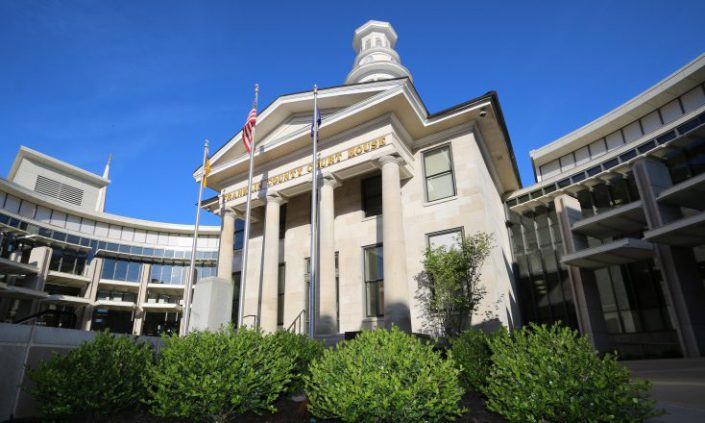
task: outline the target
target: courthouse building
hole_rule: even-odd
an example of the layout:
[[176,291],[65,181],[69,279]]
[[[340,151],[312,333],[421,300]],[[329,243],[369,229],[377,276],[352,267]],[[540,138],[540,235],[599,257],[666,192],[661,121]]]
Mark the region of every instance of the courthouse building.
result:
[[[472,322],[488,328],[500,324],[511,328],[530,322],[563,322],[589,335],[597,348],[639,356],[702,356],[705,349],[705,55],[692,62],[638,96],[591,123],[531,153],[537,183],[522,188],[498,97],[493,91],[436,113],[429,113],[414,86],[412,76],[395,51],[397,35],[389,23],[370,21],[354,31],[353,48],[357,54],[343,85],[318,90],[321,119],[318,163],[321,169],[319,199],[320,263],[316,310],[309,310],[312,159],[311,131],[313,91],[282,95],[258,112],[251,227],[244,304],[244,324],[306,333],[310,318],[316,318],[317,336],[333,336],[392,323],[415,332],[429,331],[417,297],[424,250],[430,246],[453,246],[459,238],[483,231],[493,235],[495,245],[481,272],[486,294]],[[156,335],[179,327],[193,226],[152,222],[104,213],[109,174],[95,175],[22,146],[7,179],[0,179],[0,320],[15,322],[40,312],[46,324]],[[223,220],[219,227],[201,227],[197,256],[198,278],[215,275],[234,282],[233,318],[238,308],[249,157],[237,133],[212,155],[208,186],[220,194],[201,204]],[[200,181],[203,169],[197,168],[193,176]]]
[[[459,238],[481,231],[493,234],[496,244],[484,268],[482,280],[487,292],[477,316],[491,313],[494,321],[513,327],[518,311],[512,286],[511,253],[503,209],[503,197],[520,188],[520,180],[497,96],[491,92],[434,114],[428,112],[394,48],[398,37],[389,23],[370,21],[356,30],[352,45],[358,56],[343,85],[318,90],[318,104],[322,118],[319,135],[320,197],[320,288],[317,293],[317,332],[322,335],[348,332],[393,323],[408,330],[423,331],[424,323],[416,297],[424,250],[431,245],[451,245]],[[308,312],[312,148],[311,139],[313,91],[283,95],[261,110],[258,117],[253,186],[253,216],[244,299],[244,324],[256,324],[267,330],[305,328]],[[244,214],[247,197],[248,156],[239,133],[212,155],[208,186],[223,194],[205,203],[207,208],[222,215],[224,233],[231,233]],[[222,243],[218,276],[229,278],[233,272],[238,287],[242,252]]]

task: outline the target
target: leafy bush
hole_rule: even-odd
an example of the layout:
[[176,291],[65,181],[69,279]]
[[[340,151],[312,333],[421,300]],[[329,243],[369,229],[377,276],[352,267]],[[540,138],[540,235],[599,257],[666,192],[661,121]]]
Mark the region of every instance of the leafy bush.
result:
[[478,393],[484,393],[484,389],[489,376],[492,363],[491,356],[492,353],[488,343],[488,338],[494,336],[501,331],[494,332],[488,335],[478,329],[468,329],[459,334],[457,337],[450,339],[450,349],[455,360],[461,367],[460,379],[465,389],[474,391]]
[[121,336],[114,336],[107,332],[98,333],[93,341],[83,343],[77,348],[64,355],[55,355],[34,369],[28,368],[27,374],[33,385],[30,390],[32,395],[38,403],[41,411],[48,418],[88,417],[92,420],[98,417],[107,416],[126,409],[136,409],[146,393],[141,378],[152,357],[150,346],[135,343],[132,338]]
[[493,236],[482,231],[462,239],[458,239],[458,245],[449,249],[444,246],[427,249],[424,253],[424,271],[416,276],[419,287],[416,296],[423,308],[426,329],[443,336],[456,336],[470,325],[473,314],[487,292],[480,281],[482,267],[494,247]]
[[293,333],[288,331],[278,331],[272,335],[274,343],[282,347],[283,351],[293,356],[294,362],[294,368],[291,377],[291,382],[287,393],[294,394],[302,393],[304,391],[303,376],[309,374],[309,366],[312,361],[322,355],[324,347],[321,342],[313,340],[307,336]]
[[654,415],[654,402],[647,399],[649,387],[648,382],[631,382],[629,376],[629,370],[618,364],[614,355],[608,354],[601,358],[595,352],[586,337],[580,337],[577,331],[557,325],[550,327],[533,325],[513,332],[511,336],[504,333],[489,340],[493,364],[487,385],[488,408],[499,413],[512,422],[640,422]]
[[269,335],[265,336],[259,331],[241,328],[236,331],[231,329],[225,329],[218,332],[193,332],[184,337],[170,336],[164,337],[165,347],[156,363],[148,369],[145,379],[151,398],[147,401],[153,414],[164,417],[188,418],[198,421],[227,421],[238,415],[251,411],[258,413],[266,410],[275,411],[274,402],[287,388],[294,365],[293,356]]
[[365,331],[353,340],[343,342],[335,349],[324,350],[322,357],[311,364],[310,375],[304,377],[310,412],[320,418],[336,418],[346,422],[371,421],[389,422],[449,421],[463,412],[459,404],[463,391],[458,380],[458,371],[452,358],[445,360],[430,346],[394,327],[389,331],[381,329]]

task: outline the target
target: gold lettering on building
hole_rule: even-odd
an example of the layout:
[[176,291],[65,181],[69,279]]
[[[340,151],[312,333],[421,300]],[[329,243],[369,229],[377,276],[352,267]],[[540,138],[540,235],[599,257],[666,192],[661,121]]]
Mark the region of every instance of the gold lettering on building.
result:
[[[319,158],[317,164],[319,168],[324,168],[375,150],[387,145],[385,137],[381,137],[374,140],[370,141],[351,147],[344,151],[335,153],[324,157]],[[269,177],[266,181],[266,186],[271,187],[284,182],[298,178],[304,175],[312,173],[313,165],[309,165],[296,167],[280,174]],[[247,194],[247,187],[243,187],[234,190],[223,195],[224,199],[228,201],[246,196]],[[262,188],[262,182],[253,183],[252,192],[259,192]]]

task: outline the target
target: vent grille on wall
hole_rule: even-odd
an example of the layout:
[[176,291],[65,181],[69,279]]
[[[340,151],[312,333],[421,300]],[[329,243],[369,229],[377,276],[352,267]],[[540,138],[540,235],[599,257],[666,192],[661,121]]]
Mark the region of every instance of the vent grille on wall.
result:
[[53,197],[72,204],[80,206],[82,203],[84,191],[80,189],[54,180],[40,175],[38,175],[35,186],[35,191],[42,194]]

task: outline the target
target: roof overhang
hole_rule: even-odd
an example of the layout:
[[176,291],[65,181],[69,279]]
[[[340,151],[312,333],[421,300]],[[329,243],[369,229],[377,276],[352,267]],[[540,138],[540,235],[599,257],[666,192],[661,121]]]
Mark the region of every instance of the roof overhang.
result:
[[705,80],[705,54],[703,54],[636,97],[584,126],[540,148],[529,152],[535,169],[536,168],[607,135],[655,110],[700,84]]
[[12,298],[19,299],[42,299],[48,297],[47,293],[43,291],[14,285],[10,285],[4,282],[0,282],[0,297]]
[[[193,235],[194,225],[177,224],[144,220],[107,213],[91,211],[65,203],[54,201],[49,197],[40,194],[0,177],[0,190],[7,192],[12,195],[24,200],[28,200],[38,205],[62,212],[108,224],[119,225],[141,230],[167,232],[189,235]],[[200,233],[210,235],[219,234],[220,230],[220,226],[210,226],[202,225],[198,227]],[[7,209],[3,212],[7,213]]]
[[33,265],[22,263],[0,257],[0,274],[7,275],[33,275],[39,273],[39,269]]
[[110,182],[110,180],[97,175],[80,168],[44,154],[24,146],[20,146],[19,150],[8,174],[8,180],[13,181],[22,161],[26,159],[40,163],[64,173],[71,175],[84,181],[95,185],[101,188],[107,186]]
[[655,229],[648,231],[644,234],[644,239],[653,242],[675,246],[690,247],[705,245],[705,211],[700,213],[675,221]]
[[[498,187],[501,194],[521,188],[518,169],[497,94],[492,92],[434,114],[429,113],[408,77],[391,80],[334,87],[318,90],[318,100],[321,110],[327,105],[348,103],[347,107],[340,108],[323,119],[319,132],[322,145],[329,139],[385,115],[393,114],[401,124],[413,143],[418,140],[426,140],[433,135],[470,122],[479,130],[488,166],[494,168],[499,180]],[[280,138],[268,138],[269,134],[290,116],[303,111],[310,113],[313,107],[313,92],[304,92],[280,97],[262,111],[257,123],[257,137],[262,140],[255,149],[255,163],[273,163],[292,152],[310,147],[310,127],[303,127]],[[208,186],[217,191],[221,191],[237,181],[246,179],[249,157],[241,142],[241,131],[233,137],[211,157],[211,173],[208,178]],[[203,168],[199,166],[193,175],[197,182],[201,180]]]
[[647,241],[631,238],[625,238],[562,256],[561,262],[566,265],[588,269],[597,269],[615,265],[621,265],[643,260],[653,257],[654,253],[653,245]]
[[646,219],[641,201],[639,200],[580,220],[571,227],[573,231],[579,233],[602,239],[620,234],[626,234],[638,232],[646,225]]

